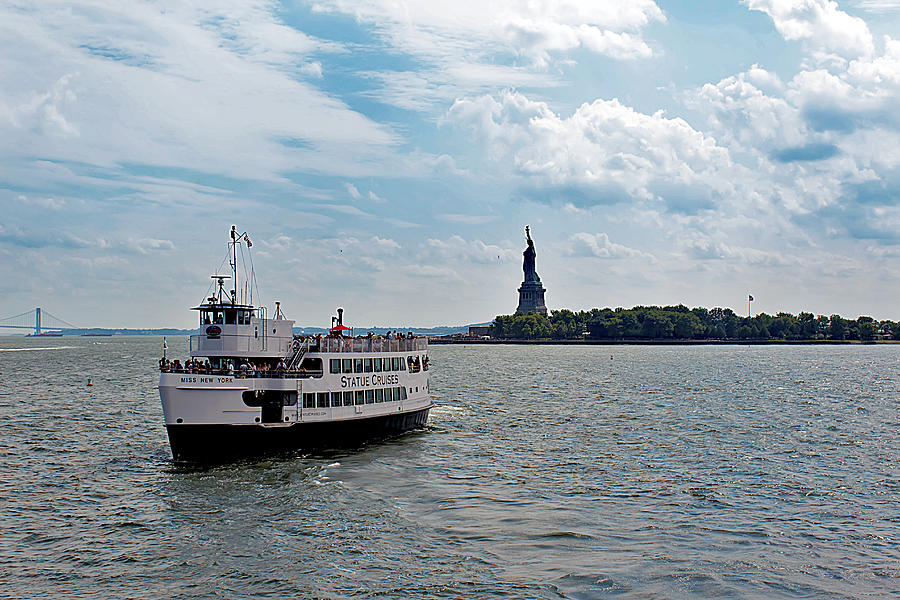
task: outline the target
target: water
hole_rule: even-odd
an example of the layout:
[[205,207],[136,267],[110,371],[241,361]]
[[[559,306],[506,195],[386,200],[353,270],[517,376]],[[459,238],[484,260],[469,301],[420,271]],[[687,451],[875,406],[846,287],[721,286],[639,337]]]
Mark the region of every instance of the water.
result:
[[[0,338],[0,598],[574,598],[878,598],[900,595],[900,455],[899,346],[782,347],[432,347],[432,390],[437,402],[428,430],[351,452],[272,458],[207,469],[178,469],[171,464],[157,395],[155,365],[162,343],[158,338]],[[186,355],[186,341],[169,339],[170,353]]]

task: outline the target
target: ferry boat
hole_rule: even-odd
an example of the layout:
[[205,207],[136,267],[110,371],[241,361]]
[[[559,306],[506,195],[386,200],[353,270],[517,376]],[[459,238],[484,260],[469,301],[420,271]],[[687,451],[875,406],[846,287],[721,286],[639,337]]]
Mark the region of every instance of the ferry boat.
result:
[[346,334],[353,331],[343,323],[343,309],[338,309],[328,336],[294,336],[294,320],[286,318],[278,301],[271,317],[265,306],[253,306],[252,290],[255,277],[251,269],[243,290],[239,284],[226,291],[225,280],[238,281],[238,249],[250,251],[250,237],[231,228],[228,256],[232,275],[213,275],[212,294],[197,307],[201,333],[190,337],[190,358],[184,365],[165,356],[160,360],[159,390],[164,420],[175,462],[223,462],[242,457],[287,450],[354,446],[369,439],[394,436],[425,425],[433,404],[429,396],[427,339],[410,335],[353,337]]

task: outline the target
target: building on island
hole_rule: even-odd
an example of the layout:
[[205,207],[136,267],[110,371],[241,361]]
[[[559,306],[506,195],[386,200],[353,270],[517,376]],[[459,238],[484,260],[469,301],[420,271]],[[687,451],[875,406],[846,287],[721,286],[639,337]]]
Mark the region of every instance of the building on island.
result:
[[519,289],[519,302],[516,314],[536,313],[547,315],[548,311],[545,302],[544,296],[546,291],[535,269],[535,262],[536,252],[530,234],[530,228],[526,226],[527,247],[523,253],[523,259],[524,280]]

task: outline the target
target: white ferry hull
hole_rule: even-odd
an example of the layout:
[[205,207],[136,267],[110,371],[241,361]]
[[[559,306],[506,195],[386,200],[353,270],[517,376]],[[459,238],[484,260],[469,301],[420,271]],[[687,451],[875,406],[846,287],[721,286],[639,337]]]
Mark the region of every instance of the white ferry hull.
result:
[[226,462],[241,458],[282,452],[292,450],[310,450],[330,448],[353,448],[370,441],[394,437],[409,431],[425,427],[431,405],[409,412],[385,414],[370,417],[338,421],[329,421],[261,424],[182,424],[166,425],[174,461],[184,463],[213,463]]

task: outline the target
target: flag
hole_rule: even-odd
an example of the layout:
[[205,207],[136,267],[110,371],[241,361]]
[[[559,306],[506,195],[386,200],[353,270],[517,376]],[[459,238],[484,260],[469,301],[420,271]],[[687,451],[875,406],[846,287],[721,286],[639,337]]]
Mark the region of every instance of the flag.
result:
[[750,301],[754,301],[754,299],[752,295],[748,295],[748,300]]
[[248,235],[246,233],[244,236],[248,248],[252,247],[252,243]]

